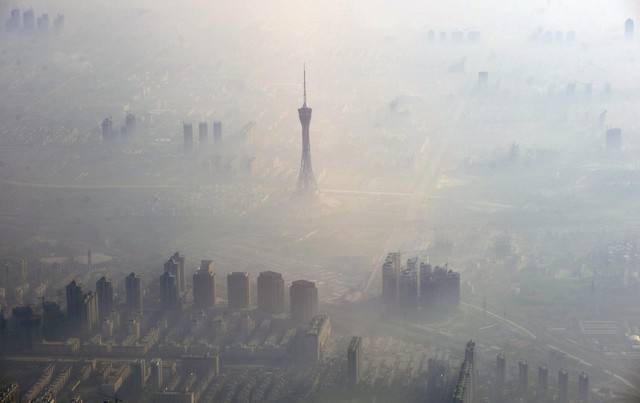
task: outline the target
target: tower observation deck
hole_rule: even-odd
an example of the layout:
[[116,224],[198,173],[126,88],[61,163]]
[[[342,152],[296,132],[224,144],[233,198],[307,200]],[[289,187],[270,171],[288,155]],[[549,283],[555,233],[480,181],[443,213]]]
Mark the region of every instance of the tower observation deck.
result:
[[309,194],[316,192],[317,187],[312,167],[310,149],[309,127],[312,115],[312,109],[307,106],[306,87],[306,67],[303,71],[303,105],[298,110],[299,117],[302,128],[302,151],[300,168],[297,187],[297,192]]

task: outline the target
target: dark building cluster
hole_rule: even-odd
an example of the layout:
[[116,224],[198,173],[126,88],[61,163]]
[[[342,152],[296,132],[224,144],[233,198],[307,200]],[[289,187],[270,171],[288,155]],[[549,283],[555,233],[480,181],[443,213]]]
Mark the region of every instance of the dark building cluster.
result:
[[112,117],[107,117],[102,121],[101,126],[102,139],[105,144],[112,144],[126,140],[136,133],[137,127],[136,117],[132,112],[127,112],[124,122],[119,129],[114,129]]
[[[43,300],[40,305],[15,306],[7,319],[2,315],[1,338],[3,355],[27,355],[47,358],[45,366],[27,361],[17,366],[31,375],[18,378],[19,382],[5,387],[5,396],[20,395],[24,401],[51,401],[74,398],[78,395],[127,396],[134,400],[161,402],[194,402],[222,398],[233,383],[234,370],[220,371],[219,360],[229,364],[291,365],[302,368],[311,368],[323,362],[332,329],[329,316],[319,312],[318,290],[314,282],[303,280],[295,281],[287,288],[282,274],[272,271],[260,272],[255,288],[248,272],[232,272],[227,275],[227,303],[219,303],[214,266],[212,260],[202,260],[193,274],[193,283],[187,284],[186,257],[177,251],[165,261],[157,287],[144,288],[140,277],[134,273],[125,276],[122,290],[105,276],[99,276],[94,290],[86,291],[77,280],[70,281],[65,288],[66,306],[53,301]],[[276,369],[268,371],[269,383],[277,384],[282,375]],[[93,270],[92,256],[89,252],[84,270]],[[274,389],[274,395],[279,396],[285,390]],[[257,290],[257,299],[252,298],[253,289]]]
[[50,14],[44,13],[39,16],[36,15],[33,9],[29,9],[22,11],[18,9],[12,9],[8,18],[5,23],[6,30],[10,32],[24,32],[29,33],[34,32],[47,33],[51,31],[51,24],[54,32],[58,33],[63,30],[65,22],[65,18],[63,14],[58,14],[51,23],[49,15]]
[[[212,122],[211,131],[212,137],[212,141],[209,140],[209,127],[207,122],[203,121],[198,124],[198,145],[201,147],[206,147],[210,144],[217,146],[221,145],[223,140],[222,133],[222,122],[217,120]],[[194,132],[192,123],[183,123],[183,143],[185,151],[192,151],[194,147]]]
[[390,311],[402,313],[406,317],[420,314],[430,316],[455,311],[460,301],[460,274],[449,269],[446,265],[442,267],[423,262],[417,257],[407,258],[406,265],[402,264],[402,253],[388,253],[382,268],[382,301]]

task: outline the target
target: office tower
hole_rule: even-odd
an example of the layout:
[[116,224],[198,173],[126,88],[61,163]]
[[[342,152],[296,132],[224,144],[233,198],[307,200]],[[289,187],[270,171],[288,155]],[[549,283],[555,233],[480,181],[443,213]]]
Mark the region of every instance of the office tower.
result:
[[38,30],[44,32],[48,31],[49,27],[49,17],[46,13],[37,18],[37,24]]
[[146,381],[146,363],[144,359],[137,359],[132,366],[132,375],[133,379],[132,382],[133,390],[135,394],[139,394],[143,392]]
[[143,306],[143,299],[141,282],[141,278],[132,272],[127,276],[125,280],[126,302],[126,306],[129,313],[142,314]]
[[98,309],[98,320],[101,322],[110,315],[113,310],[114,306],[113,295],[113,290],[112,283],[103,276],[96,283],[96,289]]
[[465,353],[465,357],[459,371],[458,378],[454,387],[452,403],[470,403],[474,402],[476,382],[475,375],[476,371],[474,355],[475,344],[473,341],[469,341],[466,346]]
[[504,352],[499,352],[496,358],[496,387],[501,390],[504,386],[506,381],[506,358]]
[[455,308],[459,306],[460,300],[460,273],[449,270],[447,273],[444,285],[445,289],[444,294],[445,301],[444,301],[448,308]]
[[318,309],[318,291],[314,282],[303,280],[297,280],[292,283],[290,287],[290,296],[291,318],[298,323],[308,323],[313,317],[317,315]]
[[622,130],[619,128],[611,128],[606,131],[606,146],[607,150],[612,151],[617,151],[621,150],[622,146]]
[[528,391],[528,364],[526,360],[521,360],[518,364],[519,371],[518,372],[518,390],[520,394],[525,395]]
[[538,380],[537,384],[538,394],[541,396],[547,395],[546,394],[548,390],[548,368],[543,365],[538,367]]
[[284,311],[285,297],[285,287],[283,278],[281,274],[273,271],[264,271],[259,274],[257,281],[257,300],[258,308],[265,313],[276,314],[280,313]]
[[45,301],[42,303],[43,313],[43,329],[42,331],[44,339],[48,341],[60,340],[63,336],[64,314],[59,304],[51,301]]
[[184,150],[188,151],[192,150],[193,146],[193,129],[192,124],[188,123],[184,123],[183,126],[183,130]]
[[251,303],[250,294],[249,274],[246,272],[234,272],[227,275],[228,308],[236,310],[249,308]]
[[420,291],[419,302],[420,306],[425,307],[433,304],[434,300],[434,294],[433,269],[430,264],[425,262],[421,262],[419,270],[419,285]]
[[33,31],[35,27],[35,17],[34,12],[31,8],[23,13],[23,30],[28,31]]
[[204,145],[208,144],[208,124],[205,122],[200,122],[198,126],[199,140],[199,144],[204,146]]
[[128,111],[125,117],[125,126],[127,133],[132,134],[136,132],[137,126],[136,118],[134,114]]
[[80,286],[73,280],[67,285],[66,290],[67,316],[69,322],[72,327],[76,329],[80,326],[81,320],[81,312],[83,304],[83,294]]
[[480,87],[484,87],[488,84],[488,80],[489,76],[488,77],[488,72],[484,71],[482,71],[478,73],[478,84]]
[[579,376],[578,385],[578,402],[587,403],[589,399],[589,377],[585,372],[581,372]]
[[625,21],[624,32],[625,30],[625,38],[628,40],[633,40],[634,36],[634,32],[635,26],[633,19],[629,18]]
[[214,121],[213,124],[213,138],[214,144],[218,145],[222,143],[222,123],[219,121]]
[[313,317],[306,332],[305,333],[302,341],[303,345],[303,350],[300,358],[302,358],[302,362],[306,364],[313,364],[323,359],[324,347],[331,334],[331,324],[328,315],[324,314],[320,314]]
[[398,287],[399,293],[398,300],[401,311],[406,315],[416,311],[418,302],[418,288],[419,276],[418,271],[414,266],[408,267],[399,274],[398,281],[399,285]]
[[97,328],[98,323],[98,306],[96,294],[90,291],[82,296],[82,303],[80,313],[80,318],[81,330],[83,334],[87,336],[92,334]]
[[20,11],[16,9],[11,10],[11,11],[9,20],[6,23],[6,27],[7,31],[17,31],[20,27],[21,22],[21,18]]
[[184,292],[185,288],[185,279],[184,275],[185,265],[185,256],[180,254],[179,252],[175,252],[168,260],[164,265],[164,271],[169,273],[175,276],[179,293]]
[[209,308],[215,305],[216,296],[215,289],[215,275],[213,265],[211,260],[202,260],[200,267],[193,275],[193,289],[194,305],[201,309]]
[[303,103],[302,107],[298,109],[299,118],[302,126],[302,150],[300,170],[298,180],[298,192],[303,193],[314,193],[317,187],[312,167],[310,147],[309,128],[312,115],[312,109],[307,106],[306,87],[306,68],[303,71]]
[[165,271],[160,277],[160,295],[161,305],[163,309],[174,309],[178,308],[179,304],[179,299],[178,294],[179,294],[176,276],[167,271]]
[[348,349],[347,353],[348,363],[347,374],[349,385],[354,386],[358,384],[360,379],[361,364],[362,360],[361,352],[362,346],[362,337],[354,336],[351,340]]
[[561,369],[558,374],[558,403],[568,403],[568,371]]
[[389,253],[384,261],[382,268],[382,298],[384,303],[390,305],[396,304],[398,300],[398,278],[401,266],[400,260],[401,256],[400,253]]
[[109,340],[113,337],[114,324],[112,319],[105,319],[102,321],[101,328],[101,333],[102,341]]
[[163,380],[162,359],[157,358],[150,361],[150,376],[151,388],[155,391],[161,391],[163,388]]
[[102,134],[103,141],[106,143],[111,143],[115,140],[115,136],[113,130],[113,122],[111,118],[112,117],[108,117],[103,120],[101,124]]

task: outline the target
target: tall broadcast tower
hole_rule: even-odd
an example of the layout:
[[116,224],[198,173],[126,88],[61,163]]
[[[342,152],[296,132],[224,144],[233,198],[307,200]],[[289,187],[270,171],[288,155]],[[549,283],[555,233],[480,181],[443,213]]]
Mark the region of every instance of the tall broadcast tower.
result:
[[317,187],[312,168],[310,149],[309,129],[312,113],[312,109],[307,106],[306,95],[306,66],[303,70],[303,103],[302,107],[298,109],[299,117],[302,127],[302,152],[300,169],[297,188],[299,193],[314,193]]

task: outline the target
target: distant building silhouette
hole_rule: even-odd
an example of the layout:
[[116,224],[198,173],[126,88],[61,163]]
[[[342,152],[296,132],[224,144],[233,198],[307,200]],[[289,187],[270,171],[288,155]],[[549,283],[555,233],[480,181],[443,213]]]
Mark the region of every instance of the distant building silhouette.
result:
[[251,303],[250,292],[250,285],[249,274],[246,272],[235,272],[228,274],[227,279],[228,307],[231,309],[236,310],[249,308]]
[[98,317],[99,323],[110,316],[114,308],[113,289],[112,283],[103,276],[96,283],[96,289],[98,309]]
[[351,340],[347,352],[347,360],[348,364],[347,371],[347,376],[349,385],[353,386],[357,385],[360,381],[360,376],[362,361],[362,337],[354,336]]
[[211,260],[202,260],[200,267],[193,275],[193,289],[194,305],[201,309],[209,308],[215,305],[216,296],[215,287],[215,275],[213,265]]
[[189,151],[193,149],[193,128],[192,124],[188,123],[184,123],[183,126],[183,143],[184,149],[185,151]]
[[259,274],[257,281],[257,305],[260,310],[266,313],[275,314],[282,313],[285,308],[285,289],[284,280],[281,273],[271,271],[264,271]]
[[625,34],[625,38],[628,40],[632,40],[634,39],[634,35],[635,27],[634,20],[630,18],[629,18],[625,21],[624,30]]
[[179,292],[177,278],[175,275],[168,271],[165,271],[160,277],[160,297],[161,305],[163,309],[175,309],[179,307]]
[[134,273],[130,273],[125,280],[126,306],[129,313],[135,313],[139,315],[142,314],[143,308],[143,300],[141,280],[139,276]]
[[199,145],[204,146],[208,144],[208,126],[207,122],[200,122],[198,126],[199,141]]
[[292,283],[290,287],[291,318],[298,323],[308,323],[318,312],[318,291],[314,282],[303,280],[297,280]]

